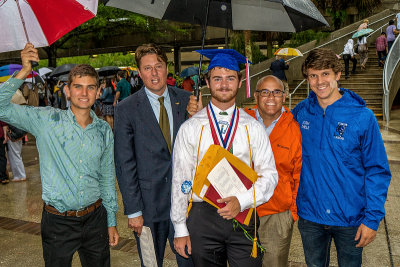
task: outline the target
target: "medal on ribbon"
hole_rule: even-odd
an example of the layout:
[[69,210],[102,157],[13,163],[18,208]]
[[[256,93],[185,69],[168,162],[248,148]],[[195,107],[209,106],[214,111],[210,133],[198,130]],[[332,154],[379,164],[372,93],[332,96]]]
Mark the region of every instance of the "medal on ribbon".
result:
[[[214,143],[214,144],[219,145],[226,149],[226,150],[230,151],[236,131],[238,126],[239,116],[239,109],[235,106],[234,112],[233,112],[231,120],[229,124],[226,128],[222,129],[220,128],[213,109],[211,103],[211,101],[207,107],[207,113],[209,120],[209,122]],[[224,139],[223,137],[223,131],[226,132],[225,137]]]

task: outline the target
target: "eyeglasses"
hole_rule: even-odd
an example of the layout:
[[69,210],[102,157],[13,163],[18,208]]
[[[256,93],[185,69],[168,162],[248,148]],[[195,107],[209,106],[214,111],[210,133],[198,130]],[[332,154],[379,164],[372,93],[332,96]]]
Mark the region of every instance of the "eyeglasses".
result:
[[255,91],[261,95],[261,96],[266,97],[270,96],[271,94],[275,97],[282,97],[284,93],[284,91],[279,90],[275,90],[271,91],[266,89],[260,89],[262,90],[257,90]]

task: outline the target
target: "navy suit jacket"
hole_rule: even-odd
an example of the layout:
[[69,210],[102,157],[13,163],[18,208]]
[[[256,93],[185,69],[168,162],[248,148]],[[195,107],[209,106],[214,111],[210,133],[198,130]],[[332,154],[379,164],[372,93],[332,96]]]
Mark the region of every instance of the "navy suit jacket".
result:
[[[142,210],[145,225],[149,225],[154,222],[162,221],[170,219],[171,186],[172,176],[172,156],[168,150],[167,144],[164,138],[144,88],[135,93],[118,104],[115,114],[114,128],[115,136],[114,157],[115,155],[116,174],[124,205],[124,214],[129,215]],[[186,109],[189,99],[190,93],[180,89],[168,86],[169,95],[171,102],[173,117],[173,139],[174,141],[180,126],[188,117]]]

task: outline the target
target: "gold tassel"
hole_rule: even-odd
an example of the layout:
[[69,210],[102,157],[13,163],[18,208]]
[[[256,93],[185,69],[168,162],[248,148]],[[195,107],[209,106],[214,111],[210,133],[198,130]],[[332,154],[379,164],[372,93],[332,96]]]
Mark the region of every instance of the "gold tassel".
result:
[[251,254],[251,257],[256,258],[257,258],[257,237],[255,237],[253,242],[253,246]]
[[189,213],[191,209],[193,200],[192,199],[193,191],[192,191],[190,200],[189,201],[188,207],[187,211],[186,218],[188,218]]
[[[254,230],[254,235],[253,246],[251,254],[251,257],[256,258],[257,258],[257,217],[257,211],[255,191],[255,183],[253,180],[253,190],[254,208],[254,225],[255,223]],[[252,169],[254,169],[252,158],[250,140],[248,130],[246,125],[246,130],[247,134],[249,147],[250,159],[250,164]]]

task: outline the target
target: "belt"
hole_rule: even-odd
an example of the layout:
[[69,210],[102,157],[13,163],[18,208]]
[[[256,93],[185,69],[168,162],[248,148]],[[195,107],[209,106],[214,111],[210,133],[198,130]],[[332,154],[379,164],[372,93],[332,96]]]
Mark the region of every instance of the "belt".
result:
[[60,212],[54,207],[53,206],[44,204],[44,209],[48,212],[52,214],[62,216],[81,217],[86,215],[92,212],[100,206],[102,202],[102,199],[98,199],[96,202],[82,209],[78,210],[73,210],[62,212]]

